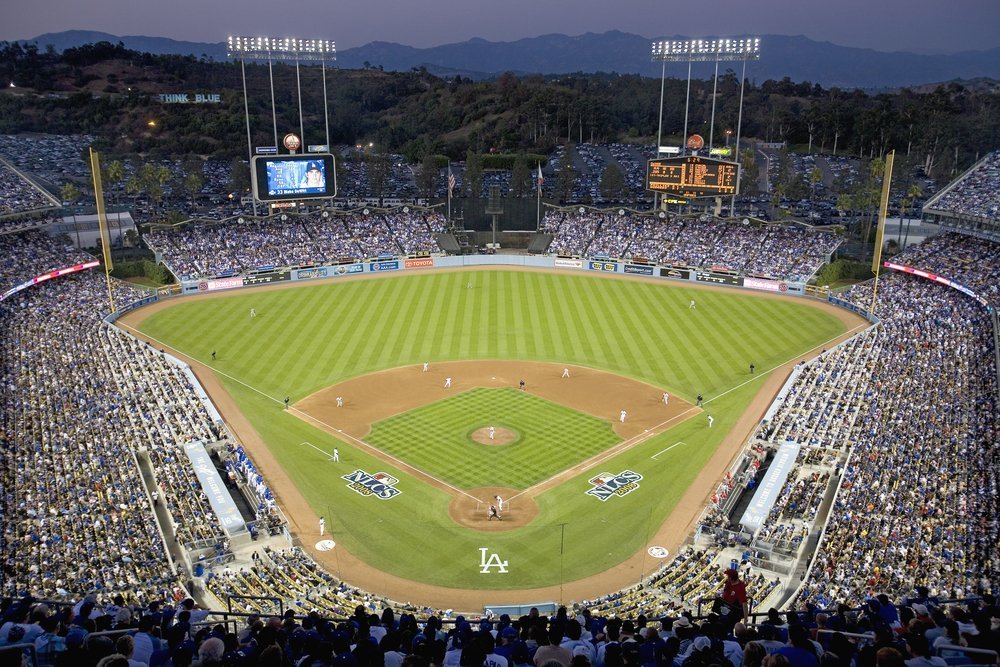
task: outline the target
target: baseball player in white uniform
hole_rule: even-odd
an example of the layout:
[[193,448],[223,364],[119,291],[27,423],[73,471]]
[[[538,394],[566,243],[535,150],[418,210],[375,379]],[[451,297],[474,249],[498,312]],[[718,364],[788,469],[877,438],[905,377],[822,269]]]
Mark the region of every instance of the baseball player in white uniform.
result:
[[568,368],[569,367],[565,368],[564,367],[562,374],[562,378],[570,378],[570,372]]
[[452,384],[452,379],[450,376],[445,379],[444,388],[451,388]]
[[490,425],[489,430],[489,439],[494,441],[495,437],[495,427]]
[[343,397],[337,395],[336,399],[336,403],[338,408],[343,406]]
[[625,411],[624,409],[620,411],[620,416],[619,418],[621,423],[624,423],[626,419],[627,415],[626,409]]
[[664,392],[662,398],[664,405],[668,405],[669,403],[669,394],[668,392]]

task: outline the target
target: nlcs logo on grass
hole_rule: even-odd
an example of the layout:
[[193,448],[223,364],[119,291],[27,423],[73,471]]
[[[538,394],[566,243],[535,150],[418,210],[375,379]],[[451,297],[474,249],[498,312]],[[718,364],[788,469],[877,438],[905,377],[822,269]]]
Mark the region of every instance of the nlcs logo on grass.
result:
[[372,496],[384,500],[388,500],[398,495],[402,492],[395,486],[399,480],[383,472],[370,474],[362,470],[358,469],[351,473],[341,477],[348,481],[348,488],[364,496]]
[[609,473],[601,473],[588,481],[595,487],[585,492],[603,502],[614,496],[623,496],[640,487],[638,482],[643,479],[642,475],[630,470],[625,470],[616,475]]

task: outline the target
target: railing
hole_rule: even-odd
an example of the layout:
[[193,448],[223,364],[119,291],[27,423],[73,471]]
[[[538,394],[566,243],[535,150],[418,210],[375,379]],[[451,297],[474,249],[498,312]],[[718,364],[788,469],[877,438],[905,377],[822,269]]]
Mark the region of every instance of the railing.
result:
[[232,605],[233,600],[257,600],[268,601],[276,603],[280,612],[280,616],[284,616],[284,604],[282,599],[278,597],[270,596],[233,595],[229,595],[227,598],[227,613],[233,614]]
[[[33,643],[19,643],[0,647],[0,655],[8,652],[19,651],[23,652],[27,650],[28,654],[29,662],[20,664],[32,667],[37,667],[38,663],[35,647]],[[18,663],[9,663],[13,665]]]
[[[944,653],[950,653],[959,652],[965,654],[970,661],[968,664],[997,664],[998,653],[992,650],[966,647],[950,644],[942,644],[935,647],[935,655],[944,657]],[[984,656],[990,659],[979,662],[972,661],[972,656]]]

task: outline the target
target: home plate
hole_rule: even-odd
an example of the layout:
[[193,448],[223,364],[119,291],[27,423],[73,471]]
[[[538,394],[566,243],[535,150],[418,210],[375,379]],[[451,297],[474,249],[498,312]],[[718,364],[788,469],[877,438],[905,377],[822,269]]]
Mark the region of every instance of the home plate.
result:
[[315,548],[319,551],[323,552],[332,550],[335,546],[335,542],[332,540],[323,540],[316,543]]
[[493,379],[491,380],[495,380],[497,378],[494,376],[490,378]]

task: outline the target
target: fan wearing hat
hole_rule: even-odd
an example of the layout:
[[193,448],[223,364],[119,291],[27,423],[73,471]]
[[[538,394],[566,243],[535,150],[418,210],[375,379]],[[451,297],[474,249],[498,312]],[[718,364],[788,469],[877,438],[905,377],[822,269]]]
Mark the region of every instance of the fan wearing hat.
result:
[[320,188],[325,187],[325,178],[319,162],[317,161],[310,161],[307,166],[306,173],[301,185],[301,187]]

